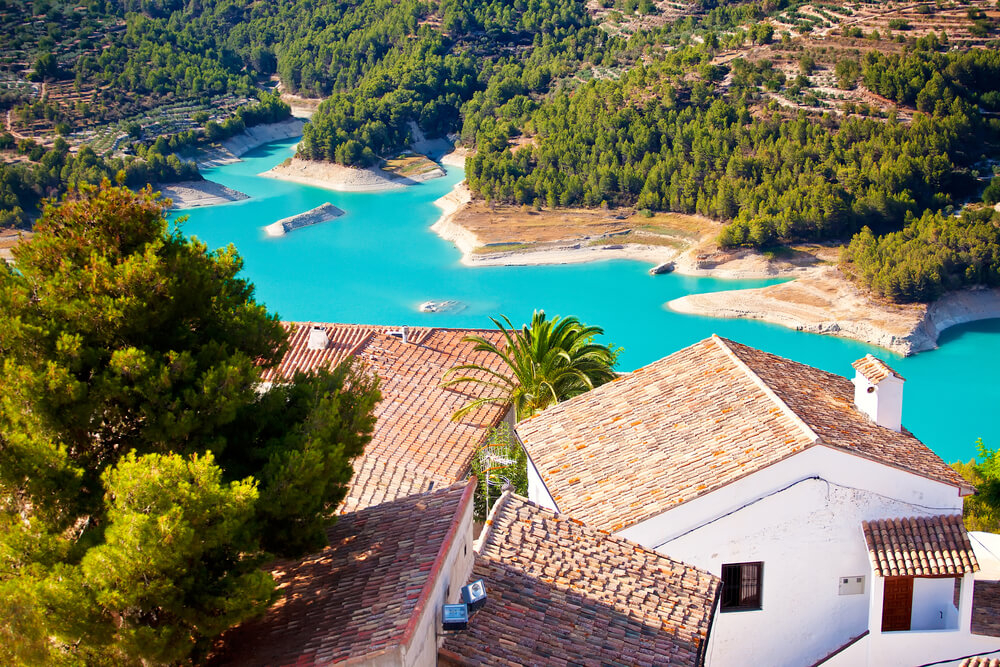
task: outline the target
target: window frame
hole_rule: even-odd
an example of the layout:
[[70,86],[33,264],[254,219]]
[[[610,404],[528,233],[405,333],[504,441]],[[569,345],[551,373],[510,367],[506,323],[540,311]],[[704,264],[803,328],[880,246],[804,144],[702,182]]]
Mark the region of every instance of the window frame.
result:
[[[764,565],[763,561],[751,561],[747,562],[724,563],[721,570],[722,588],[720,594],[720,613],[752,611],[760,611],[763,607],[763,573]],[[727,597],[731,597],[734,587],[738,597],[741,596],[741,588],[748,584],[744,580],[744,571],[750,567],[756,567],[756,581],[753,585],[755,589],[754,599],[746,603],[726,604]],[[734,571],[738,572],[736,582],[731,581],[727,582],[726,573]]]

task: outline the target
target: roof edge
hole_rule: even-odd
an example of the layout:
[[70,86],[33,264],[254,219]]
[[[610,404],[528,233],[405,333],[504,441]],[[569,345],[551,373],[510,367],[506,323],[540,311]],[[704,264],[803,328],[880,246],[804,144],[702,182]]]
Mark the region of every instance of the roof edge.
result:
[[[975,487],[967,483],[962,483],[952,480],[946,480],[939,476],[904,467],[886,460],[868,456],[858,451],[821,441],[818,444],[830,450],[856,457],[869,462],[885,466],[889,468],[948,486],[956,488],[961,499],[976,492]],[[927,446],[917,439],[923,447]],[[941,459],[945,466],[951,467]],[[928,447],[927,449],[933,453]]]
[[732,351],[723,338],[713,333],[711,339],[747,376],[757,386],[776,404],[785,416],[792,420],[809,439],[814,443],[821,441],[819,435],[814,431],[742,360]]
[[451,546],[454,541],[459,529],[460,517],[464,516],[466,508],[471,505],[478,480],[473,475],[467,482],[462,494],[455,517],[443,541],[405,629],[398,645],[403,646],[408,645],[416,628],[425,606],[431,594],[435,582],[444,564]]

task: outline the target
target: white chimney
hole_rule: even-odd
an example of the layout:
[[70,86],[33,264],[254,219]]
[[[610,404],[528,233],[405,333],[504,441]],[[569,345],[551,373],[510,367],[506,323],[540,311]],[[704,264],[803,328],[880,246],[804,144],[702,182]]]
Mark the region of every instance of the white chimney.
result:
[[325,327],[319,326],[313,326],[310,331],[307,343],[307,348],[310,350],[322,350],[327,348],[329,340]]
[[857,371],[853,381],[855,387],[854,400],[856,407],[878,425],[900,432],[901,428],[903,386],[905,379],[876,357],[869,354],[852,364]]
[[409,328],[408,326],[401,326],[401,337],[402,343],[406,344],[408,342]]

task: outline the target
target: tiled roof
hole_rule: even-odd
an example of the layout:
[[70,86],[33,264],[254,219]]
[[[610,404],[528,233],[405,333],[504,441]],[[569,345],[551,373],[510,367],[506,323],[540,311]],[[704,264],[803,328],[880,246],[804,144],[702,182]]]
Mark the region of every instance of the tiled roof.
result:
[[[302,323],[282,323],[289,332],[289,349],[277,367],[265,370],[260,378],[264,382],[273,382],[277,380],[288,379],[298,371],[308,371],[320,368],[332,368],[357,352],[360,347],[374,335],[387,330],[387,328],[361,325]],[[329,340],[326,349],[316,350],[309,349],[308,342],[310,331],[315,327],[323,328]]]
[[995,657],[981,656],[975,656],[977,657],[966,658],[960,663],[960,667],[1000,667],[1000,659]]
[[[498,342],[502,337],[499,331],[491,330],[410,328],[407,344],[388,327],[331,324],[291,323],[290,346],[277,371],[269,373],[265,381],[288,378],[296,371],[332,366],[349,357],[356,358],[381,378],[382,400],[375,409],[376,423],[372,438],[363,455],[354,461],[354,474],[342,510],[348,512],[404,496],[446,486],[465,476],[475,449],[503,418],[507,408],[498,405],[485,407],[456,422],[451,422],[451,414],[471,400],[487,394],[487,390],[471,384],[449,389],[438,388],[445,372],[453,366],[465,363],[476,363],[500,370],[504,367],[494,355],[473,351],[474,344],[462,341],[472,333]],[[308,333],[315,326],[325,327],[330,341],[328,348],[320,351],[308,350]]]
[[974,584],[971,630],[972,634],[1000,637],[1000,581],[976,580]]
[[929,517],[915,517],[899,519],[886,519],[862,523],[874,573],[878,576],[927,576],[960,575],[977,571],[979,567],[960,514]]
[[245,667],[328,664],[375,653],[408,642],[412,618],[418,617],[439,566],[440,554],[445,554],[473,494],[474,486],[470,481],[427,494],[409,497],[341,516],[328,532],[329,546],[321,552],[296,561],[279,561],[270,568],[282,596],[261,618],[243,624],[223,634],[214,651],[213,664]]
[[887,377],[894,376],[901,380],[906,380],[883,361],[868,353],[866,356],[852,363],[852,366],[873,384],[877,384]]
[[956,486],[968,486],[956,472],[907,431],[896,432],[873,423],[853,404],[854,386],[848,379],[714,336],[605,385],[553,407],[517,425],[517,432],[559,509],[599,529],[615,532],[721,487],[815,445],[821,444]]
[[480,542],[473,577],[484,579],[488,595],[486,604],[474,614],[466,630],[447,635],[442,653],[452,664],[481,665],[700,665],[721,583],[715,576],[628,541],[589,528],[578,521],[540,507],[518,496],[508,495],[501,499]]

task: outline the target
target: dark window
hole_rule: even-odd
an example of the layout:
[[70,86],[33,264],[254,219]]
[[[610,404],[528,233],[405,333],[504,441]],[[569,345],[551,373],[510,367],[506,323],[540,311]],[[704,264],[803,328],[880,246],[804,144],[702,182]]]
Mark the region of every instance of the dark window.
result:
[[724,564],[722,568],[722,588],[721,611],[761,610],[763,562],[750,562],[748,563]]

